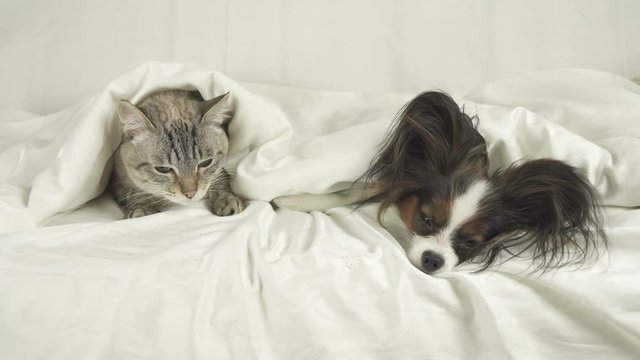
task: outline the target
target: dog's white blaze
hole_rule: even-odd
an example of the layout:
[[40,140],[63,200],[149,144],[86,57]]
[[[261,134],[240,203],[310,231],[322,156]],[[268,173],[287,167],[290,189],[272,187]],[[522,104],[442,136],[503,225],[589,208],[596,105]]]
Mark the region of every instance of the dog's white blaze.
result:
[[486,194],[488,187],[488,182],[481,180],[471,185],[467,191],[456,198],[452,201],[451,216],[449,222],[445,228],[439,233],[432,236],[425,237],[416,235],[413,239],[413,244],[408,252],[408,256],[412,264],[421,269],[421,261],[423,252],[430,250],[442,256],[444,260],[444,265],[434,273],[449,272],[454,266],[458,264],[459,260],[453,248],[453,242],[452,235],[454,235],[456,229],[478,211],[480,202]]
[[488,185],[486,181],[481,180],[471,185],[468,190],[457,198],[453,200],[450,220],[444,232],[448,231],[447,235],[451,235],[451,233],[478,211],[480,202],[485,195]]

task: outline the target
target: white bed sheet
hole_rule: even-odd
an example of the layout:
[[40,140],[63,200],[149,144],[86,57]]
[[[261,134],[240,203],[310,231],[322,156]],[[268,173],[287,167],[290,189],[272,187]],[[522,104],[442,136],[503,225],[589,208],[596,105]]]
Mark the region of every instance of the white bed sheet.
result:
[[[481,118],[480,129],[489,142],[493,168],[524,157],[552,156],[583,167],[608,206],[606,227],[612,243],[609,254],[591,268],[532,276],[525,273],[528,263],[515,260],[484,273],[472,274],[468,265],[440,277],[428,277],[412,267],[395,241],[371,219],[372,207],[355,212],[347,207],[309,214],[285,210],[274,211],[267,201],[275,196],[302,191],[321,192],[343,188],[363,171],[394,114],[411,95],[324,92],[238,83],[208,69],[189,65],[148,63],[112,81],[100,95],[45,118],[7,109],[0,112],[0,296],[0,359],[455,359],[635,359],[640,355],[640,210],[632,208],[640,205],[640,87],[616,75],[584,70],[549,71],[484,86],[456,99]],[[199,88],[207,97],[230,89],[238,111],[231,128],[232,144],[229,166],[237,170],[234,189],[253,201],[242,214],[225,218],[214,217],[201,204],[136,219],[122,220],[120,211],[102,191],[119,131],[113,110],[118,98],[137,100],[154,89],[175,86]]]

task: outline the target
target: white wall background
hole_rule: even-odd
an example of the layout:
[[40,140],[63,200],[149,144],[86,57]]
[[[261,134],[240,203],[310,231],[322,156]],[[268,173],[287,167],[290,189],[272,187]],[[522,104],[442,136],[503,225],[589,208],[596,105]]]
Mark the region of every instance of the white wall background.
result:
[[292,85],[324,89],[415,92],[430,88],[439,88],[450,91],[464,91],[490,80],[541,69],[564,67],[584,67],[613,72],[631,78],[640,76],[640,0],[472,0],[443,1],[429,0],[374,1],[360,0],[194,0],[190,1],[170,0],[107,1],[103,0],[1,0],[0,5],[0,106],[10,106],[41,113],[51,112],[98,91],[113,77],[147,60],[194,62],[218,69],[239,80]]

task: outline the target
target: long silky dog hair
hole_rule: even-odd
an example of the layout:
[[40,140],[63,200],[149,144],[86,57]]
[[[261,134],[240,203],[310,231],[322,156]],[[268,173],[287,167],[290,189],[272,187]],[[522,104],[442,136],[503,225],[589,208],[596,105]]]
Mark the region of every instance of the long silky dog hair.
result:
[[534,260],[534,269],[543,271],[567,265],[584,263],[606,245],[607,239],[602,227],[601,204],[599,195],[580,170],[559,160],[547,159],[519,161],[489,175],[489,163],[486,142],[477,129],[477,118],[466,115],[451,97],[441,92],[430,91],[419,94],[400,111],[364,177],[367,196],[362,201],[381,201],[377,220],[391,207],[396,207],[405,227],[412,235],[407,253],[411,262],[425,273],[437,273],[450,270],[459,263],[467,261],[479,263],[482,271],[501,259],[528,256]]

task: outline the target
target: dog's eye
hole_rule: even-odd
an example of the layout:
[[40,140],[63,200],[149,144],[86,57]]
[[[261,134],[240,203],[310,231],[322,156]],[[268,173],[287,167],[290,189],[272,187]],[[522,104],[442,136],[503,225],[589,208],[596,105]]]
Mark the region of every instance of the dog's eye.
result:
[[206,168],[210,166],[212,164],[213,160],[212,158],[205,160],[199,163],[198,166],[200,168]]
[[461,243],[463,247],[468,249],[472,249],[478,246],[479,244],[480,243],[476,241],[471,239],[466,239],[461,242]]
[[431,226],[432,224],[431,225],[431,220],[428,216],[424,215],[423,214],[422,219],[423,223],[426,225]]
[[171,172],[173,170],[169,167],[163,166],[157,166],[153,168],[155,169],[155,171],[162,174],[167,174]]

